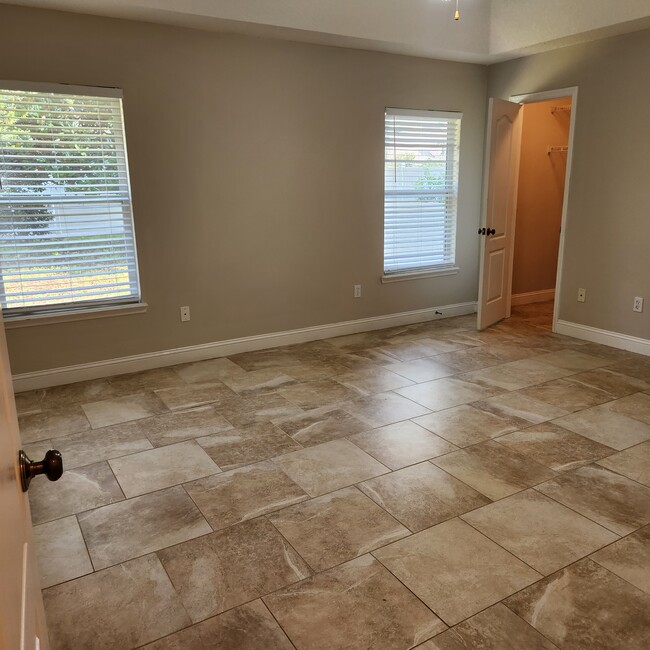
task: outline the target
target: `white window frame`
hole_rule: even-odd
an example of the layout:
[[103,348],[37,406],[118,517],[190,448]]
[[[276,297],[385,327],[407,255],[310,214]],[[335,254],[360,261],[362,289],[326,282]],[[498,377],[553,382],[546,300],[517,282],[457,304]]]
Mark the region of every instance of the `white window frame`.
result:
[[[384,152],[384,229],[383,274],[381,279],[384,283],[444,275],[451,275],[457,273],[459,269],[456,265],[456,235],[458,223],[458,193],[459,179],[460,131],[463,113],[393,108],[385,108]],[[443,194],[451,199],[451,211],[445,211],[444,237],[445,257],[440,263],[429,263],[415,264],[395,269],[396,262],[389,257],[387,246],[387,239],[390,233],[398,232],[394,225],[389,231],[387,206],[392,197],[405,193],[405,190],[392,190],[388,188],[389,165],[398,157],[396,151],[391,159],[386,154],[390,147],[395,148],[395,138],[388,138],[389,121],[392,116],[401,117],[420,117],[432,120],[457,122],[457,135],[453,142],[448,142],[445,160],[446,166],[445,176],[451,179],[451,190],[439,191],[424,190],[420,191],[408,189],[408,195],[424,197]]]
[[[97,318],[105,316],[115,316],[145,312],[148,305],[142,301],[138,256],[133,211],[123,104],[123,93],[121,89],[115,88],[12,81],[0,81],[0,91],[34,92],[102,98],[114,98],[119,100],[122,152],[125,170],[125,195],[129,197],[121,202],[128,204],[128,215],[129,241],[133,249],[132,255],[133,267],[129,272],[129,284],[132,292],[130,296],[111,298],[92,298],[88,300],[75,300],[64,303],[52,303],[6,309],[2,309],[3,317],[8,328],[42,324],[41,322],[61,322]],[[5,205],[11,205],[11,196],[4,201]],[[3,197],[0,191],[0,203]]]

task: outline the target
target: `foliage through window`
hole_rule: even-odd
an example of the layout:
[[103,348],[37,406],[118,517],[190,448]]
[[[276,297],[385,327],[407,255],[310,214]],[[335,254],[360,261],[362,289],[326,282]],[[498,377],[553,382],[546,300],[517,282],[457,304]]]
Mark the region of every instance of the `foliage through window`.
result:
[[60,86],[54,91],[4,82],[0,87],[0,297],[5,315],[12,315],[136,302],[140,295],[121,99],[117,91]]
[[384,210],[384,275],[420,272],[454,267],[458,189],[458,170],[461,114],[414,110],[386,109],[385,118],[385,187]]

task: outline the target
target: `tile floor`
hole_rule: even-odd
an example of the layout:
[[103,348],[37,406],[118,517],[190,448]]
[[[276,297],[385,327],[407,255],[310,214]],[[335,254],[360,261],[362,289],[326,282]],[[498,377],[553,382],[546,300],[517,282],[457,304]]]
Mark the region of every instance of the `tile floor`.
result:
[[35,458],[52,446],[63,453],[66,470],[58,484],[36,479],[29,493],[53,650],[288,649],[457,649],[646,648],[650,646],[650,358],[551,334],[549,304],[518,307],[512,318],[485,332],[477,332],[473,315],[177,366],[16,395],[26,451]]

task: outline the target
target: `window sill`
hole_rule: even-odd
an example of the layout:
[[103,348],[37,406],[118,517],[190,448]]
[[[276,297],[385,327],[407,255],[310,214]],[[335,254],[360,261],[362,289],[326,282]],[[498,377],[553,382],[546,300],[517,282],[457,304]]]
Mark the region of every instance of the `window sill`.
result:
[[422,279],[433,277],[453,275],[457,274],[460,269],[457,267],[445,267],[447,268],[434,269],[418,272],[410,272],[398,273],[387,275],[381,275],[381,283],[388,283]]
[[4,322],[5,329],[11,329],[46,325],[67,322],[136,314],[146,312],[148,307],[147,303],[133,303],[135,304],[93,308],[75,311],[52,313],[48,313],[10,317],[5,317]]

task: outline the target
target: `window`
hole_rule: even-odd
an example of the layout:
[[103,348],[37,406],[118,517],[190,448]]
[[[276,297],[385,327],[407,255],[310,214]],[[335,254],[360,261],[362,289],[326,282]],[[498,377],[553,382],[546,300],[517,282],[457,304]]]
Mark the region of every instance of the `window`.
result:
[[0,299],[5,315],[11,316],[139,302],[140,294],[121,99],[120,91],[59,86],[48,87],[0,82]]
[[385,276],[450,269],[454,267],[458,188],[458,169],[461,114],[397,109],[385,109],[385,189],[384,212],[384,270]]

